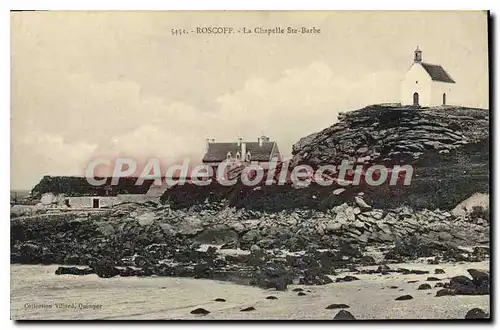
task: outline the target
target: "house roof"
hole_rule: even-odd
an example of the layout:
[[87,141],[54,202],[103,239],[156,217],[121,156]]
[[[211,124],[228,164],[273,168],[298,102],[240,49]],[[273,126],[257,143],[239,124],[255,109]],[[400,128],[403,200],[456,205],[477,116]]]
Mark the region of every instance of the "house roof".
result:
[[450,76],[443,68],[442,66],[438,65],[431,64],[425,63],[421,63],[421,64],[428,74],[429,74],[433,81],[437,81],[451,83],[455,83],[455,82]]
[[[238,146],[238,142],[230,142],[228,143],[210,143],[208,150],[203,158],[203,162],[221,162],[225,160],[228,152],[231,152],[233,158],[239,150],[241,153],[241,146]],[[262,142],[262,146],[259,146],[259,142],[242,142],[246,144],[246,149],[251,155],[251,160],[260,161],[269,161],[273,153],[273,152],[279,154],[276,142]]]

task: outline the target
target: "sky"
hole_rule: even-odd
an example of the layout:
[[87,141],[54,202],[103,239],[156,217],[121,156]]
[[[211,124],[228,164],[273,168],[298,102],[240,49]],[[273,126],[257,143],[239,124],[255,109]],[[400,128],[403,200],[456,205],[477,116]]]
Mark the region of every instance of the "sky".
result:
[[[55,12],[11,12],[11,189],[30,189],[45,175],[83,175],[89,161],[98,157],[132,157],[140,161],[156,156],[166,163],[174,163],[187,157],[198,164],[205,153],[206,137],[221,142],[236,141],[239,136],[248,141],[256,141],[258,136],[265,135],[278,142],[280,151],[286,156],[291,154],[292,145],[301,138],[336,123],[338,112],[358,109],[371,104],[400,101],[400,83],[413,60],[413,52],[417,45],[423,52],[423,62],[442,65],[456,83],[447,103],[474,107],[489,108],[487,13],[476,11],[436,12],[344,12],[320,11],[296,12]],[[321,33],[304,35],[233,34],[229,35],[173,34],[171,29],[192,29],[215,26],[231,27],[237,29],[307,27],[320,29]]]

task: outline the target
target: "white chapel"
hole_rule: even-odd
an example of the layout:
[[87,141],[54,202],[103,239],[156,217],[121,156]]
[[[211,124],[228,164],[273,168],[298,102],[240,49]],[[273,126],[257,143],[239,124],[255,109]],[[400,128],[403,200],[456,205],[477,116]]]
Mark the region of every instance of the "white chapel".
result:
[[455,82],[441,65],[430,64],[422,62],[422,52],[418,47],[414,52],[414,59],[413,63],[407,72],[402,82],[401,95],[401,105],[411,105],[424,107],[448,105],[451,100],[452,92]]

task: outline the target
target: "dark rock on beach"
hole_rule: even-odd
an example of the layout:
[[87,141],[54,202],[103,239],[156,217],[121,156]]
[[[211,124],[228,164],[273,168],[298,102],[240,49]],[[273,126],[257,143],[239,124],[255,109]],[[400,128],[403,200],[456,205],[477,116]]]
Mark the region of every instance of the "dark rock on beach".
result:
[[325,309],[338,309],[342,308],[341,309],[349,308],[351,307],[345,304],[330,304],[332,305],[328,305]]
[[416,289],[419,290],[428,290],[432,288],[430,285],[431,284],[425,283],[423,284],[422,284]]
[[259,267],[252,272],[251,277],[250,284],[255,285],[262,288],[267,289],[273,288],[279,291],[283,291],[286,290],[288,285],[293,283],[293,273],[288,269],[280,265],[267,265],[264,267]]
[[436,277],[429,277],[425,280],[428,281],[441,281],[441,279]]
[[67,275],[65,274],[74,275],[83,275],[94,274],[94,270],[90,268],[67,267],[58,267],[56,271],[55,272],[56,275]]
[[333,283],[332,279],[326,275],[322,274],[316,274],[309,272],[307,274],[299,279],[299,284],[302,285],[323,285],[331,283]]
[[197,308],[193,310],[189,313],[191,314],[196,315],[206,315],[210,313],[211,312],[203,308]]
[[338,312],[333,319],[334,320],[355,320],[355,317],[349,312],[345,310],[342,310]]
[[389,272],[393,270],[388,266],[384,264],[383,265],[379,265],[376,271],[380,273]]
[[490,281],[490,275],[488,270],[469,269],[466,271],[468,271],[472,278],[473,283],[477,286],[485,285],[489,285]]
[[475,274],[473,280],[466,276],[456,276],[451,278],[448,286],[455,294],[460,295],[488,295],[490,290],[489,275],[485,272],[480,271],[472,270],[471,274]]
[[248,307],[243,309],[239,310],[242,312],[252,311],[257,310],[253,307]]
[[354,276],[348,275],[344,276],[346,277],[337,278],[336,281],[337,282],[349,282],[357,280],[358,280],[360,279]]
[[444,288],[446,289],[441,289],[437,291],[435,297],[450,296],[451,296],[455,295],[454,291],[450,289],[448,289]]
[[118,268],[110,266],[94,266],[93,268],[96,275],[102,278],[109,278],[114,277],[120,275],[120,271]]
[[137,270],[130,267],[126,267],[125,269],[120,270],[119,276],[126,277],[137,276],[139,272]]
[[489,315],[481,309],[477,308],[473,308],[466,313],[465,318],[466,319],[488,319],[489,317]]

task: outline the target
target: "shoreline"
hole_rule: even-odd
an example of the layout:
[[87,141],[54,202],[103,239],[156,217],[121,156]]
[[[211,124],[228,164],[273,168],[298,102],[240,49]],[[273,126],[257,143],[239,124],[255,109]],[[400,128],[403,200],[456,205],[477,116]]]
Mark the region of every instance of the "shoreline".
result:
[[[416,290],[420,284],[429,283],[433,286],[436,282],[426,281],[435,268],[442,268],[446,273],[438,277],[444,282],[453,276],[462,275],[470,268],[489,268],[489,260],[475,263],[468,262],[431,265],[421,262],[387,264],[392,268],[402,267],[429,270],[429,274],[392,274],[388,275],[372,274],[356,274],[360,281],[333,283],[322,285],[290,285],[286,292],[206,279],[166,277],[118,277],[103,279],[93,274],[84,276],[64,275],[53,275],[57,265],[11,265],[11,318],[15,320],[37,319],[223,319],[332,319],[338,311],[325,309],[329,304],[348,304],[347,310],[358,319],[463,319],[467,311],[477,307],[489,313],[490,295],[435,297],[439,287],[428,290]],[[25,303],[56,303],[102,305],[99,309],[60,308],[42,309],[24,309]],[[210,314],[200,316],[189,314],[196,308],[205,308]],[[414,299],[406,301],[396,301],[395,297],[410,294]],[[239,310],[254,306],[255,311],[243,312]],[[296,288],[302,288],[305,295],[299,297]],[[276,296],[278,300],[266,300],[269,295]],[[214,302],[215,298],[224,298],[226,302]],[[375,266],[367,266],[362,269],[374,269]]]

